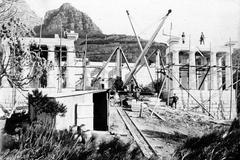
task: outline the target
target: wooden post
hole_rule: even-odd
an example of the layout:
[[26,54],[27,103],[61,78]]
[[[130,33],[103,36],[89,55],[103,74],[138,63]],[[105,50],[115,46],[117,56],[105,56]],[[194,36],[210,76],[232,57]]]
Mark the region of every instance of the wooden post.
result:
[[83,60],[83,90],[86,90],[86,77],[87,79],[86,74],[86,63],[87,49],[87,38],[88,38],[86,33],[85,46],[85,50]]
[[238,111],[239,113],[238,106],[238,76],[239,72],[238,74],[239,68],[239,61],[237,61],[237,71],[236,72],[237,76],[236,79],[237,77],[236,82],[237,82],[236,85],[236,92],[235,90],[236,94],[235,92],[236,101],[235,99],[237,110],[237,114],[239,114]]
[[78,115],[77,110],[78,105],[76,103],[75,105],[74,108],[75,106],[74,111],[74,125],[77,126],[77,119]]
[[[171,53],[171,46],[170,41],[171,43],[171,39],[172,35],[171,37],[172,31],[172,23],[171,21],[170,29],[170,33],[169,36],[170,34],[169,39],[170,37],[169,44],[169,53]],[[167,102],[167,106],[169,106],[170,92],[170,82],[168,78],[168,93]],[[171,66],[169,65],[168,71],[168,75],[170,75],[171,69],[170,70]],[[173,54],[172,52],[172,56],[173,58]]]
[[[121,48],[121,52],[122,56],[126,63],[128,69],[131,73],[131,67],[130,69],[129,63],[125,55],[125,54],[122,50]],[[134,75],[133,74],[133,79],[136,86],[139,87],[139,86]]]
[[58,84],[58,93],[61,93],[62,89],[62,68],[61,64],[62,58],[62,22],[61,20],[61,24],[60,39],[60,47],[59,62],[59,69]]
[[[188,66],[188,100],[187,98],[188,103],[187,108],[188,106],[187,111],[190,107],[189,106],[189,100],[190,94],[189,96],[190,88],[190,63]],[[190,49],[190,48],[189,47],[189,49]]]
[[143,109],[143,105],[141,100],[140,106],[140,110],[139,117],[141,118],[142,117]]
[[211,62],[213,57],[211,55],[212,54],[211,51],[211,42],[210,44],[210,68],[209,72],[210,78],[209,76],[210,81],[210,85],[209,89],[210,87],[209,94],[209,113],[211,110],[211,104],[212,102],[211,97],[212,83],[212,76],[211,76],[213,72],[212,71],[212,62]]
[[[233,76],[232,73],[233,75],[232,68],[233,70],[232,65],[232,55],[231,51],[232,53],[231,49],[232,51],[232,46],[235,45],[236,42],[235,41],[231,41],[231,38],[229,38],[229,42],[226,44],[225,45],[225,46],[229,46],[230,54],[229,52],[230,56],[229,54],[230,58],[230,78],[229,76],[230,80],[230,88],[231,86],[230,91],[230,112],[229,119],[231,119],[232,109],[232,97],[233,83],[233,78],[232,80]],[[227,67],[229,67],[228,65]]]
[[230,57],[230,78],[231,82],[230,95],[230,112],[229,119],[231,119],[232,109],[232,97],[233,83],[232,77],[233,78],[232,72],[233,74],[232,69],[232,60],[231,45],[231,37],[229,40]]

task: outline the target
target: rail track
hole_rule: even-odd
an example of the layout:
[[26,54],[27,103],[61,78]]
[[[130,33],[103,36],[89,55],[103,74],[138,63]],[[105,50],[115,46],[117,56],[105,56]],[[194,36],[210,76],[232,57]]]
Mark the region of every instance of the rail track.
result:
[[160,157],[160,155],[158,155],[154,148],[148,141],[144,135],[131,119],[128,114],[127,114],[125,110],[124,110],[120,107],[116,107],[117,110],[119,114],[126,126],[130,133],[133,137],[136,142],[140,148],[145,157],[149,158],[153,156],[161,158]]

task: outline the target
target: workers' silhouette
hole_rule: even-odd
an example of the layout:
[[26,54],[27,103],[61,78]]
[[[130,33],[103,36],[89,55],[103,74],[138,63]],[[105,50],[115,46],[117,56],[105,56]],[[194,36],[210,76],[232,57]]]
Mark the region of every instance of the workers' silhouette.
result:
[[206,43],[204,41],[205,37],[203,33],[204,32],[201,32],[200,41],[200,45],[204,44],[203,45]]
[[170,105],[171,107],[176,109],[177,107],[178,96],[174,93],[174,94],[171,98],[170,96],[171,101]]
[[181,35],[182,39],[182,42],[184,45],[185,41],[185,34],[186,33],[182,32],[182,37]]

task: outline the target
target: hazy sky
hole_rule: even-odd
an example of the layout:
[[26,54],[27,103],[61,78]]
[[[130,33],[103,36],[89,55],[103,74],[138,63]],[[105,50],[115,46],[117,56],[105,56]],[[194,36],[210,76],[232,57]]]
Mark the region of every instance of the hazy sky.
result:
[[[191,34],[191,42],[199,41],[200,33],[204,32],[207,43],[211,42],[214,45],[222,45],[231,38],[233,40],[240,40],[240,0],[26,0],[30,6],[39,16],[44,17],[45,12],[48,10],[57,8],[65,2],[71,3],[76,8],[88,14],[101,29],[106,34],[124,34],[133,35],[132,30],[125,11],[129,10],[133,22],[136,30],[139,36],[146,39],[150,38],[152,33],[160,21],[159,20],[162,16],[166,14],[168,9],[172,9],[173,12],[167,20],[164,26],[164,32],[169,33],[171,22],[172,24],[172,33],[179,36],[183,31],[187,36]],[[156,40],[160,41],[167,38],[163,38],[162,32],[161,30]]]

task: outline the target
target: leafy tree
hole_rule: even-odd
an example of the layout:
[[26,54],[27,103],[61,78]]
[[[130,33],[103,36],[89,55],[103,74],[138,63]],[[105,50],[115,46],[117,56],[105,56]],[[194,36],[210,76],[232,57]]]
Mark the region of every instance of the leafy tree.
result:
[[0,3],[0,23],[2,23],[6,21],[10,18],[14,16],[16,14],[17,10],[13,7],[13,2],[14,4],[15,0],[2,0]]
[[44,59],[40,57],[38,53],[28,50],[26,45],[22,43],[22,37],[29,36],[33,34],[25,25],[21,23],[20,19],[11,18],[5,23],[0,26],[0,83],[4,77],[6,78],[12,88],[14,86],[21,88],[26,85],[27,85],[33,80],[37,78],[42,75],[42,70],[44,67]]

